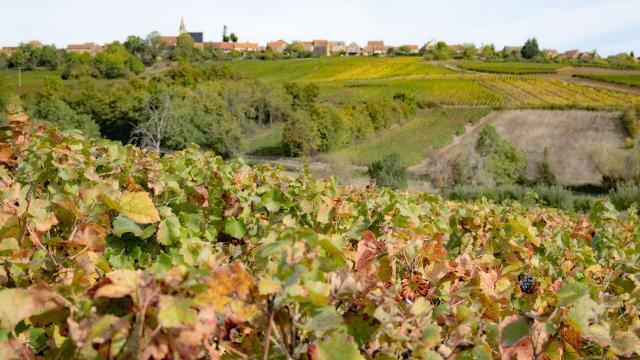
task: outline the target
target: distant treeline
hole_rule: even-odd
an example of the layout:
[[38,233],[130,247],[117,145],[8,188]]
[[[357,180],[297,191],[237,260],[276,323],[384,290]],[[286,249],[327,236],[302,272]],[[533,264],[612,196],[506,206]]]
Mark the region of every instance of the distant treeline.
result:
[[42,92],[22,94],[21,103],[33,118],[52,122],[66,129],[79,128],[89,135],[100,136],[126,143],[131,142],[160,151],[182,149],[193,143],[227,157],[242,152],[247,138],[262,127],[281,123],[285,125],[281,147],[287,155],[296,156],[308,153],[330,151],[367,137],[374,133],[404,120],[422,106],[411,95],[399,93],[364,101],[336,105],[319,101],[319,87],[312,83],[296,83],[274,84],[245,78],[228,64],[199,64],[191,65],[183,63],[149,79],[133,78],[126,82],[100,83],[89,77],[83,77],[75,87],[64,86],[60,78],[53,76],[46,78]]

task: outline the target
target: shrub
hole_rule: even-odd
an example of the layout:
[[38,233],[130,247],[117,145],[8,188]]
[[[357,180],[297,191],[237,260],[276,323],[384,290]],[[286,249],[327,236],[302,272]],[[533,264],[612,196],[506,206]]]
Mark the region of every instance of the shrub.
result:
[[569,210],[573,209],[573,196],[571,192],[563,187],[556,185],[538,185],[533,189],[538,196],[539,200],[545,205],[556,208],[562,209]]
[[545,147],[543,154],[543,159],[538,165],[538,183],[548,185],[552,185],[556,183],[556,178],[551,169],[551,162],[549,158],[548,152],[548,148]]
[[638,116],[635,110],[630,108],[630,109],[625,110],[622,116],[622,121],[626,131],[629,137],[634,138],[637,136],[638,130],[638,121],[636,117]]
[[292,115],[283,131],[282,143],[284,151],[287,155],[296,157],[310,153],[318,148],[320,141],[318,134],[309,117],[305,112],[299,111]]
[[489,125],[485,125],[481,131],[478,139],[475,146],[476,151],[482,156],[486,156],[490,154],[495,151],[495,149],[500,141],[500,137],[496,130],[493,126]]
[[483,168],[494,177],[494,181],[498,184],[514,184],[520,179],[527,165],[526,157],[523,151],[509,141],[501,139],[495,128],[487,124],[481,132],[475,146],[476,151],[481,155],[484,161]]
[[514,184],[521,178],[527,165],[527,161],[524,152],[508,141],[502,141],[493,153],[486,157],[484,164],[484,169],[492,175],[497,184]]
[[408,174],[406,169],[401,162],[399,154],[393,153],[378,161],[371,164],[368,169],[368,173],[371,178],[376,180],[377,185],[384,187],[389,187],[393,189],[402,189],[407,187]]
[[636,205],[640,204],[640,187],[636,185],[632,184],[625,184],[617,187],[617,189],[613,190],[609,193],[609,197],[611,202],[617,209],[621,211],[629,209],[630,205],[636,204]]

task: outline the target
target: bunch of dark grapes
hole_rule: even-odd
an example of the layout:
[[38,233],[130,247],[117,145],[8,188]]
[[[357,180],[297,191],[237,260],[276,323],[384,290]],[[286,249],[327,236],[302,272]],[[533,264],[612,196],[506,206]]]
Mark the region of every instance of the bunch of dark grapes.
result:
[[527,273],[522,273],[518,275],[518,280],[520,288],[524,293],[530,294],[534,292],[535,283],[535,279],[534,278],[531,274]]
[[410,349],[406,349],[406,350],[402,352],[399,358],[402,360],[408,360],[412,358],[412,350]]

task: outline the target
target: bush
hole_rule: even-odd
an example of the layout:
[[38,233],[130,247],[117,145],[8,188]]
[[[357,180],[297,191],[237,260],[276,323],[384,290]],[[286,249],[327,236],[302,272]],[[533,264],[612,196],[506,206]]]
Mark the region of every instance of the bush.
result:
[[475,146],[477,152],[484,158],[483,169],[493,176],[494,180],[497,184],[514,184],[521,178],[527,165],[526,157],[523,151],[509,141],[501,139],[495,128],[487,124],[481,132]]
[[538,185],[533,189],[538,196],[539,199],[544,205],[560,209],[570,210],[573,209],[573,194],[568,190],[563,187],[555,185],[550,186],[548,185]]
[[551,169],[551,162],[549,158],[548,152],[548,148],[545,147],[543,154],[543,159],[538,165],[538,181],[540,184],[551,185],[555,184],[556,178]]
[[634,109],[628,109],[624,111],[622,117],[622,121],[626,131],[629,137],[634,138],[637,136],[638,130],[638,122],[637,117],[638,115]]
[[630,206],[634,204],[639,205],[640,203],[640,187],[636,185],[632,184],[626,184],[617,187],[617,189],[613,190],[609,193],[609,197],[611,202],[618,210],[623,211],[629,209]]
[[287,155],[295,157],[307,154],[313,151],[317,150],[320,140],[317,132],[308,116],[305,112],[299,111],[294,113],[288,121],[283,131],[282,144],[284,150]]
[[407,187],[407,182],[408,178],[407,169],[402,165],[400,155],[393,153],[380,160],[373,163],[369,166],[368,171],[369,176],[376,181],[376,184],[383,187],[389,187],[393,189],[403,189]]

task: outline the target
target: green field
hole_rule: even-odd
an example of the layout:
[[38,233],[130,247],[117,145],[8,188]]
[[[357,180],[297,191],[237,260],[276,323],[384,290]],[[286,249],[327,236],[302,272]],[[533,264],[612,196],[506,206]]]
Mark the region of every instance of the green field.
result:
[[253,137],[249,139],[246,150],[246,153],[256,155],[283,155],[283,150],[281,145],[282,135],[285,125],[284,123],[278,123],[269,128],[262,129]]
[[640,87],[640,75],[620,74],[575,74],[574,77],[583,78],[593,80],[625,85],[633,87]]
[[324,81],[357,80],[433,76],[453,74],[453,71],[427,63],[418,57],[394,57],[388,58],[366,57],[342,57],[338,58],[322,58],[291,60],[259,61],[255,60],[234,62],[233,66],[248,77],[252,77],[267,81]]
[[0,77],[5,83],[8,90],[14,93],[26,93],[38,91],[41,89],[44,83],[44,79],[49,76],[59,76],[59,72],[48,70],[26,71],[21,71],[22,85],[23,86],[19,87],[19,72],[16,70],[0,70]]
[[563,64],[545,63],[506,62],[466,62],[456,65],[459,67],[468,70],[480,72],[510,74],[532,74],[555,73],[557,69],[567,66]]
[[335,160],[346,160],[356,164],[361,164],[365,165],[381,159],[388,154],[395,153],[400,155],[404,165],[413,165],[423,160],[428,150],[444,146],[451,142],[456,134],[462,133],[466,124],[476,122],[481,118],[488,114],[490,110],[478,108],[474,109],[468,108],[466,109],[437,109],[421,112],[408,122],[400,126],[383,131],[355,145],[338,151],[328,156]]

